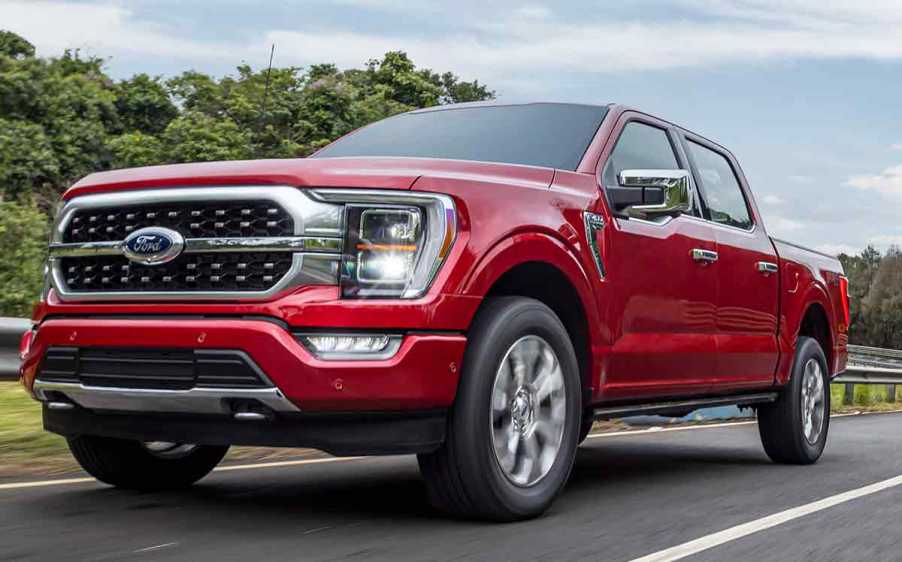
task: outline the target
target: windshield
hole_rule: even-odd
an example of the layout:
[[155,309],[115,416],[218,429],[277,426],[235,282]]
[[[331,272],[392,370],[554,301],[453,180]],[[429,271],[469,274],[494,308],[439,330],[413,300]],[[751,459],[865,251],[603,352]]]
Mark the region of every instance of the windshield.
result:
[[367,156],[438,158],[517,164],[575,170],[607,112],[607,107],[569,104],[542,104],[463,107],[402,114],[374,123],[338,140],[315,154],[313,158]]

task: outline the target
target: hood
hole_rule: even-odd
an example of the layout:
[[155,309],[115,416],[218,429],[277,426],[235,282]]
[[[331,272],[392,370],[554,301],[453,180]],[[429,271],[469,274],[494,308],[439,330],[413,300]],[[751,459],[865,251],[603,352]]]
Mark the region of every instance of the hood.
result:
[[470,177],[484,181],[540,182],[550,186],[554,170],[527,166],[476,162],[417,158],[312,158],[308,159],[289,159],[211,162],[144,167],[96,173],[81,179],[63,194],[65,199],[84,194],[132,189],[236,185],[286,185],[300,187],[328,187],[409,190],[419,177]]

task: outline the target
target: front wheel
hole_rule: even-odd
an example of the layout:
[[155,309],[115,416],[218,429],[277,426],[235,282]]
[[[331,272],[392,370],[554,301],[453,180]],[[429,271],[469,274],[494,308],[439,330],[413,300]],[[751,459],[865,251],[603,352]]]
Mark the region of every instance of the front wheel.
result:
[[94,436],[81,436],[67,440],[70,450],[83,469],[98,480],[117,487],[144,490],[160,490],[184,488],[206,476],[222,459],[228,450],[228,446],[206,446],[155,441],[145,442]]
[[438,451],[418,456],[431,502],[441,509],[458,515],[502,521],[519,520],[537,516],[544,512],[565,484],[573,464],[581,420],[580,380],[575,352],[564,327],[553,311],[539,301],[520,297],[503,297],[488,302],[478,315],[470,332],[457,399],[450,415],[446,441]]
[[813,464],[820,458],[826,445],[830,419],[830,401],[829,378],[825,354],[817,341],[807,337],[799,337],[791,378],[776,402],[758,408],[759,433],[766,453],[774,462],[786,464]]

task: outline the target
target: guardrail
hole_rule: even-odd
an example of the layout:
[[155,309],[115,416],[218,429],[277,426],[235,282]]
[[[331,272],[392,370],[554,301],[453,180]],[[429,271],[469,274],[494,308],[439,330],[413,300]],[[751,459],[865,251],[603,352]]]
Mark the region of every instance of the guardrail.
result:
[[833,380],[837,383],[856,384],[902,384],[902,351],[861,346],[855,346],[849,345],[849,362],[846,371]]
[[902,351],[862,346],[849,345],[849,360],[846,371],[834,379],[834,383],[846,384],[843,401],[844,405],[852,405],[854,401],[855,389],[855,384],[886,384],[886,400],[891,403],[896,401],[896,384],[902,384]]
[[18,356],[19,344],[21,337],[32,325],[28,319],[0,317],[0,380],[14,380],[18,378],[19,358]]

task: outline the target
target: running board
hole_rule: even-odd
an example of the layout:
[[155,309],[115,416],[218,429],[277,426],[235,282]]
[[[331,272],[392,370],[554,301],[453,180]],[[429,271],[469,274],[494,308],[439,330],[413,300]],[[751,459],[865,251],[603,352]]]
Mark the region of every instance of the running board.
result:
[[676,411],[692,411],[703,408],[730,405],[745,406],[775,402],[779,396],[777,392],[763,393],[674,401],[594,408],[594,418],[605,418],[622,417],[636,415],[650,415]]

